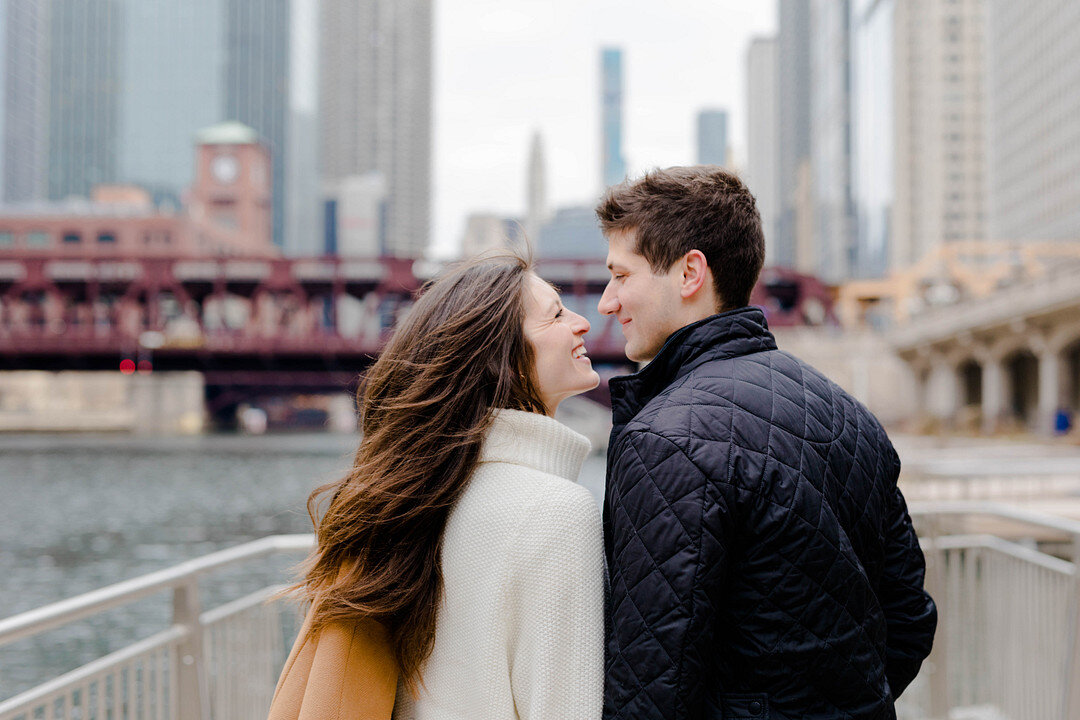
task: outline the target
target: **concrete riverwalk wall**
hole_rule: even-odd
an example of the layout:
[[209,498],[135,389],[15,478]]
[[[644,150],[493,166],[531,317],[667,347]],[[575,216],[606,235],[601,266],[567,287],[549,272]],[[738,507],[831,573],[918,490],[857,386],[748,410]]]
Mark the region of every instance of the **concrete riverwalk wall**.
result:
[[197,433],[203,430],[205,421],[203,376],[197,372],[156,372],[145,375],[124,375],[117,372],[65,371],[0,371],[0,432],[128,432],[140,434],[156,434]]

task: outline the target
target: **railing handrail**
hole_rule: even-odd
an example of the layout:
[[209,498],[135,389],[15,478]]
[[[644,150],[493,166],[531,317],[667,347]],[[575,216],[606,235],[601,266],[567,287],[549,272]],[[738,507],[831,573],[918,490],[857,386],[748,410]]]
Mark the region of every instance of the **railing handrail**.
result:
[[935,549],[950,550],[976,548],[988,549],[1069,577],[1074,576],[1077,571],[1073,563],[1022,545],[988,534],[973,534],[971,535],[953,535],[921,540],[922,548],[927,551]]
[[111,585],[0,620],[0,646],[59,627],[102,611],[125,605],[148,595],[179,586],[206,573],[237,563],[277,552],[307,550],[314,544],[314,536],[310,534],[269,536],[184,562],[168,568]]
[[1080,540],[1080,522],[1051,514],[1027,509],[1013,507],[1005,504],[985,501],[939,501],[935,502],[912,502],[909,507],[909,514],[913,517],[940,515],[981,515],[1001,518],[1061,532]]
[[83,682],[106,670],[152,650],[166,646],[183,638],[191,632],[187,627],[175,625],[166,630],[140,641],[127,646],[18,695],[0,702],[0,715],[25,710],[44,699],[68,686]]
[[[70,623],[101,611],[124,605],[151,594],[180,585],[198,576],[233,564],[276,552],[306,550],[312,546],[315,537],[310,534],[270,536],[229,548],[155,572],[111,585],[0,620],[0,646]],[[1080,522],[1048,514],[985,501],[945,501],[947,502],[912,503],[909,509],[913,517],[937,515],[982,515],[1002,518],[1062,532],[1080,539]]]

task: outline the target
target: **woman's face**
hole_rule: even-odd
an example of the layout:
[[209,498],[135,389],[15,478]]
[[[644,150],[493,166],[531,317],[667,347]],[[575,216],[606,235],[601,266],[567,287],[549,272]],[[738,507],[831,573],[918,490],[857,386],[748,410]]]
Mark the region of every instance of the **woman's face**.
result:
[[558,404],[567,398],[595,388],[599,382],[599,376],[592,368],[590,359],[586,356],[583,337],[590,328],[589,322],[583,317],[564,308],[555,289],[534,274],[530,274],[525,287],[525,313],[524,331],[535,352],[535,376],[541,396],[549,415],[553,415]]

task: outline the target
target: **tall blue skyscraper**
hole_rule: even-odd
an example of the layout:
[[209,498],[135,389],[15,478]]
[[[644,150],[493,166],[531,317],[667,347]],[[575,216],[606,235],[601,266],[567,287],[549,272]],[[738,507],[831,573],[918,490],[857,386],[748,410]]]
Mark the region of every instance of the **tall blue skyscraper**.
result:
[[63,199],[71,195],[88,196],[94,184],[118,182],[118,162],[120,142],[121,52],[124,36],[124,5],[118,0],[55,0],[51,3],[48,100],[48,197],[54,199]]
[[728,116],[725,110],[703,110],[698,113],[697,120],[697,164],[726,166],[728,162],[727,156],[728,134]]
[[241,122],[255,129],[270,149],[272,161],[273,222],[273,241],[279,248],[284,246],[287,149],[290,89],[290,0],[226,0],[225,34],[224,117]]
[[[290,137],[291,36],[293,0],[4,0],[0,45],[4,122],[0,132],[2,198],[8,202],[88,196],[96,184],[129,183],[145,187],[157,201],[178,202],[194,175],[193,136],[198,129],[232,119],[253,127],[272,151],[273,235],[277,245],[283,245],[289,190]],[[305,130],[314,138],[315,128]]]
[[601,79],[602,121],[601,176],[604,187],[622,182],[626,177],[626,167],[622,152],[622,100],[623,92],[622,69],[622,50],[617,48],[604,48],[601,52]]
[[887,271],[893,232],[893,211],[895,200],[894,118],[893,64],[894,60],[895,4],[893,0],[854,0],[851,9],[852,57],[852,190],[855,214],[855,248],[853,274],[860,277],[879,277]]
[[0,192],[0,199],[11,203],[43,198],[47,191],[47,150],[49,137],[48,100],[49,78],[49,37],[48,8],[37,0],[7,0],[0,5],[3,16],[0,38],[0,70],[3,98],[0,102],[3,113],[0,136],[0,152],[3,156]]
[[[178,206],[182,195],[194,177],[195,155],[191,141],[198,131],[229,118],[221,113],[225,54],[224,35],[224,0],[140,0],[127,4],[124,40],[123,91],[120,103],[122,138],[119,160],[119,179],[145,187],[157,202],[170,202]],[[278,158],[273,157],[276,175]]]

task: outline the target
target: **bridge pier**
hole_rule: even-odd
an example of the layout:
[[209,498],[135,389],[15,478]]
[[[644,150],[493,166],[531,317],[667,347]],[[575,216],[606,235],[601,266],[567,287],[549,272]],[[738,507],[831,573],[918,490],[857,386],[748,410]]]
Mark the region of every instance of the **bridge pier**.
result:
[[144,375],[124,375],[117,371],[0,371],[0,431],[17,432],[127,432],[139,434],[195,434],[204,430],[204,382],[201,372],[156,372]]

